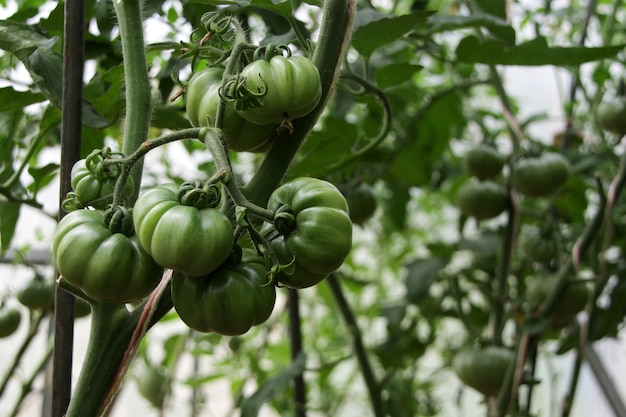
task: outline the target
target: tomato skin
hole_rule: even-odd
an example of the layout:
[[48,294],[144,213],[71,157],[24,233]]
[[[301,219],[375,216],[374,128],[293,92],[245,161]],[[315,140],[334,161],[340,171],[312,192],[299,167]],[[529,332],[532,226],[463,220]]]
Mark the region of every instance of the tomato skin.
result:
[[550,262],[552,260],[558,255],[556,242],[548,237],[543,237],[540,228],[533,226],[528,227],[524,228],[520,236],[520,246],[522,251],[527,258],[533,262],[544,263]]
[[218,268],[230,255],[233,244],[233,227],[229,219],[217,208],[209,208],[201,209],[181,204],[178,199],[179,187],[173,184],[164,184],[153,188],[140,195],[134,206],[133,220],[136,233],[143,247],[155,260],[161,266],[179,271],[186,275],[196,277],[208,274]]
[[265,322],[270,316],[274,308],[276,295],[274,285],[268,283],[267,273],[268,269],[263,259],[250,249],[244,249],[242,258],[238,265],[234,266],[228,261],[209,274],[202,277],[191,278],[181,273],[176,272],[173,277],[172,284],[172,296],[174,307],[183,322],[192,329],[202,332],[213,332],[223,335],[241,335],[249,331],[251,327]]
[[16,295],[17,300],[23,305],[31,310],[52,310],[55,298],[55,285],[53,281],[38,279],[34,279],[18,291]]
[[370,185],[362,183],[355,187],[343,190],[342,192],[348,204],[350,218],[354,224],[361,225],[373,216],[376,211],[378,204],[375,193]]
[[[71,171],[71,186],[81,204],[85,206],[89,205],[97,209],[104,209],[111,203],[114,190],[117,179],[117,175],[103,175],[99,177],[86,166],[86,159],[81,159],[74,164]],[[134,184],[132,178],[128,178],[124,191],[124,196],[127,197],[131,195],[134,189]]]
[[129,237],[121,233],[112,233],[105,224],[104,212],[93,210],[77,210],[66,215],[58,224],[53,237],[52,253],[58,269],[64,279],[83,290],[90,297],[99,301],[118,304],[129,302],[145,297],[154,289],[161,279],[163,270],[141,246],[136,235]]
[[466,385],[471,387],[486,396],[494,396],[498,394],[505,378],[507,370],[510,365],[515,359],[515,355],[513,351],[505,347],[489,346],[481,349],[477,348],[466,348],[459,351],[454,357],[452,366],[454,371],[462,382]]
[[502,213],[506,207],[508,202],[508,197],[505,188],[491,181],[479,181],[474,178],[469,178],[457,191],[456,200],[456,204],[462,213],[468,216],[474,217],[478,220],[490,219],[496,217]]
[[285,57],[279,55],[272,57],[269,61],[263,60],[253,61],[242,70],[241,76],[245,78],[246,87],[251,91],[267,91],[262,98],[262,106],[253,107],[237,110],[243,118],[253,123],[262,124],[281,124],[285,119],[291,120],[303,117],[311,112],[320,101],[322,90],[319,71],[313,62],[308,58],[300,56],[293,56]]
[[548,152],[543,154],[539,157],[523,159],[516,164],[513,176],[513,183],[516,189],[521,193],[530,197],[546,197],[551,195],[559,189],[565,182],[569,175],[569,164],[566,158],[560,154],[552,152]]
[[[187,114],[192,126],[214,126],[217,112],[220,102],[219,90],[222,84],[223,69],[212,67],[196,73],[190,80],[186,89],[185,99]],[[261,125],[249,122],[241,117],[235,110],[233,102],[227,100],[225,109],[223,130],[226,144],[228,149],[235,152],[265,152],[277,134],[275,125]]]
[[350,219],[346,200],[339,190],[329,182],[318,179],[301,177],[286,183],[276,189],[272,194],[268,202],[268,209],[275,212],[282,207],[287,209],[293,214],[295,221],[294,228],[286,235],[271,242],[282,264],[288,264],[295,259],[295,269],[292,275],[280,274],[279,279],[285,286],[293,288],[304,288],[315,284],[340,267],[350,252],[352,244],[352,223]]
[[597,113],[597,120],[598,124],[602,129],[621,135],[626,135],[626,103],[622,101],[602,103],[598,106]]
[[463,159],[463,168],[468,174],[482,180],[490,179],[498,176],[501,172],[505,162],[505,158],[494,149],[487,146],[478,146],[467,151]]
[[4,338],[9,336],[13,334],[19,327],[21,320],[21,314],[19,310],[15,308],[9,307],[0,308],[0,338]]
[[[587,282],[578,280],[571,277],[561,296],[555,305],[550,315],[550,323],[553,329],[558,329],[563,327],[581,311],[584,309],[591,295],[591,289]],[[544,302],[554,289],[557,283],[556,277],[547,275],[540,274],[527,277],[526,282],[527,282],[526,295],[531,308],[537,308],[540,304]]]

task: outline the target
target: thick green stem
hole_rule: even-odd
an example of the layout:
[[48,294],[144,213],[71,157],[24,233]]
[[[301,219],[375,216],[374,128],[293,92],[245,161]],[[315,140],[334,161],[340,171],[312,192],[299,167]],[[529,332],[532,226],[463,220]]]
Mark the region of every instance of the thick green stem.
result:
[[[127,156],[133,153],[141,144],[147,140],[152,107],[151,90],[148,74],[143,33],[143,22],[141,14],[141,0],[115,0],[113,2],[119,23],[120,35],[124,60],[126,108],[126,114],[124,130],[124,138],[122,149],[123,154]],[[135,184],[135,190],[129,201],[133,204],[138,194],[140,187],[143,163],[140,161],[134,165],[130,174]]]
[[248,199],[256,204],[264,206],[273,190],[279,185],[286,173],[294,156],[322,113],[333,93],[350,37],[356,2],[352,0],[326,0],[324,6],[322,24],[318,41],[313,57],[313,61],[319,70],[322,87],[322,96],[319,104],[311,113],[304,117],[293,121],[294,129],[293,133],[284,132],[280,134],[255,175],[243,190]]

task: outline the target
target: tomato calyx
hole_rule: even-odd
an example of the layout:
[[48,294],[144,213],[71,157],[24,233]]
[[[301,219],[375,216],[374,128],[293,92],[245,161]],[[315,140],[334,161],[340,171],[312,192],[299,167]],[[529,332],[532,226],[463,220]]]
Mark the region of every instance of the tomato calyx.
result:
[[104,216],[104,221],[106,226],[113,234],[120,233],[128,237],[129,237],[135,234],[132,215],[132,209],[121,206],[116,206],[105,211]]
[[295,213],[292,208],[286,205],[282,205],[276,212],[274,218],[274,225],[277,231],[283,236],[287,236],[295,229],[296,225]]
[[218,206],[221,200],[221,193],[217,184],[203,184],[200,182],[186,182],[180,187],[179,200],[181,204],[199,209],[214,208]]
[[101,149],[96,149],[89,154],[85,159],[85,165],[89,171],[93,173],[95,177],[101,180],[112,178],[117,178],[120,174],[121,168],[116,164],[105,163],[105,161],[117,158],[122,158],[123,154],[116,152],[112,152],[108,146]]

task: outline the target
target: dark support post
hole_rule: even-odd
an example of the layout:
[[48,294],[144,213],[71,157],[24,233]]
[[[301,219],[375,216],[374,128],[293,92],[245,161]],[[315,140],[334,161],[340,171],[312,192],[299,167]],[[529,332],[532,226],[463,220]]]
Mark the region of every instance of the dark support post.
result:
[[[290,333],[291,350],[292,360],[296,358],[302,350],[302,336],[300,324],[299,299],[297,290],[289,289],[288,294],[289,327]],[[306,394],[303,374],[299,374],[294,379],[294,388],[295,412],[295,417],[306,417]]]

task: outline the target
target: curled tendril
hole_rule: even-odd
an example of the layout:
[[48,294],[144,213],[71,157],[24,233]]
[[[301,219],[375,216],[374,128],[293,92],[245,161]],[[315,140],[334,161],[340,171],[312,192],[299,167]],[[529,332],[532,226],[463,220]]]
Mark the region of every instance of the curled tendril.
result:
[[120,166],[116,164],[108,164],[104,162],[114,159],[119,159],[124,157],[124,155],[118,152],[112,152],[108,146],[101,149],[96,149],[87,156],[85,160],[85,165],[90,172],[91,172],[99,179],[117,178],[120,174]]
[[220,96],[226,101],[230,101],[235,103],[235,109],[239,110],[243,110],[260,107],[263,105],[263,97],[267,94],[268,86],[267,84],[259,74],[259,77],[263,84],[256,86],[256,90],[248,88],[246,84],[246,79],[239,74],[232,79],[228,80],[225,84],[219,91]]
[[296,224],[295,216],[292,209],[287,206],[281,206],[275,214],[274,219],[274,225],[276,229],[280,234],[284,236],[288,236],[291,231],[295,228]]
[[284,44],[269,44],[266,46],[260,47],[255,50],[253,54],[253,60],[263,60],[270,61],[272,57],[280,55],[283,56],[290,57],[292,54],[291,50],[288,45]]
[[222,15],[218,12],[206,12],[201,18],[201,26],[204,27],[207,32],[222,35],[226,33],[230,30],[232,19],[232,15]]
[[194,182],[187,182],[181,186],[179,194],[179,200],[181,204],[194,207],[198,209],[214,208],[218,206],[221,200],[221,192],[219,186],[216,184],[207,184],[203,185],[202,183]]
[[79,201],[77,193],[73,192],[69,192],[66,197],[63,201],[61,206],[63,210],[67,213],[80,209],[84,208],[83,204]]
[[126,236],[131,236],[134,234],[134,230],[132,214],[132,209],[121,206],[116,206],[105,211],[104,218],[105,224],[113,234],[118,233],[124,234]]

